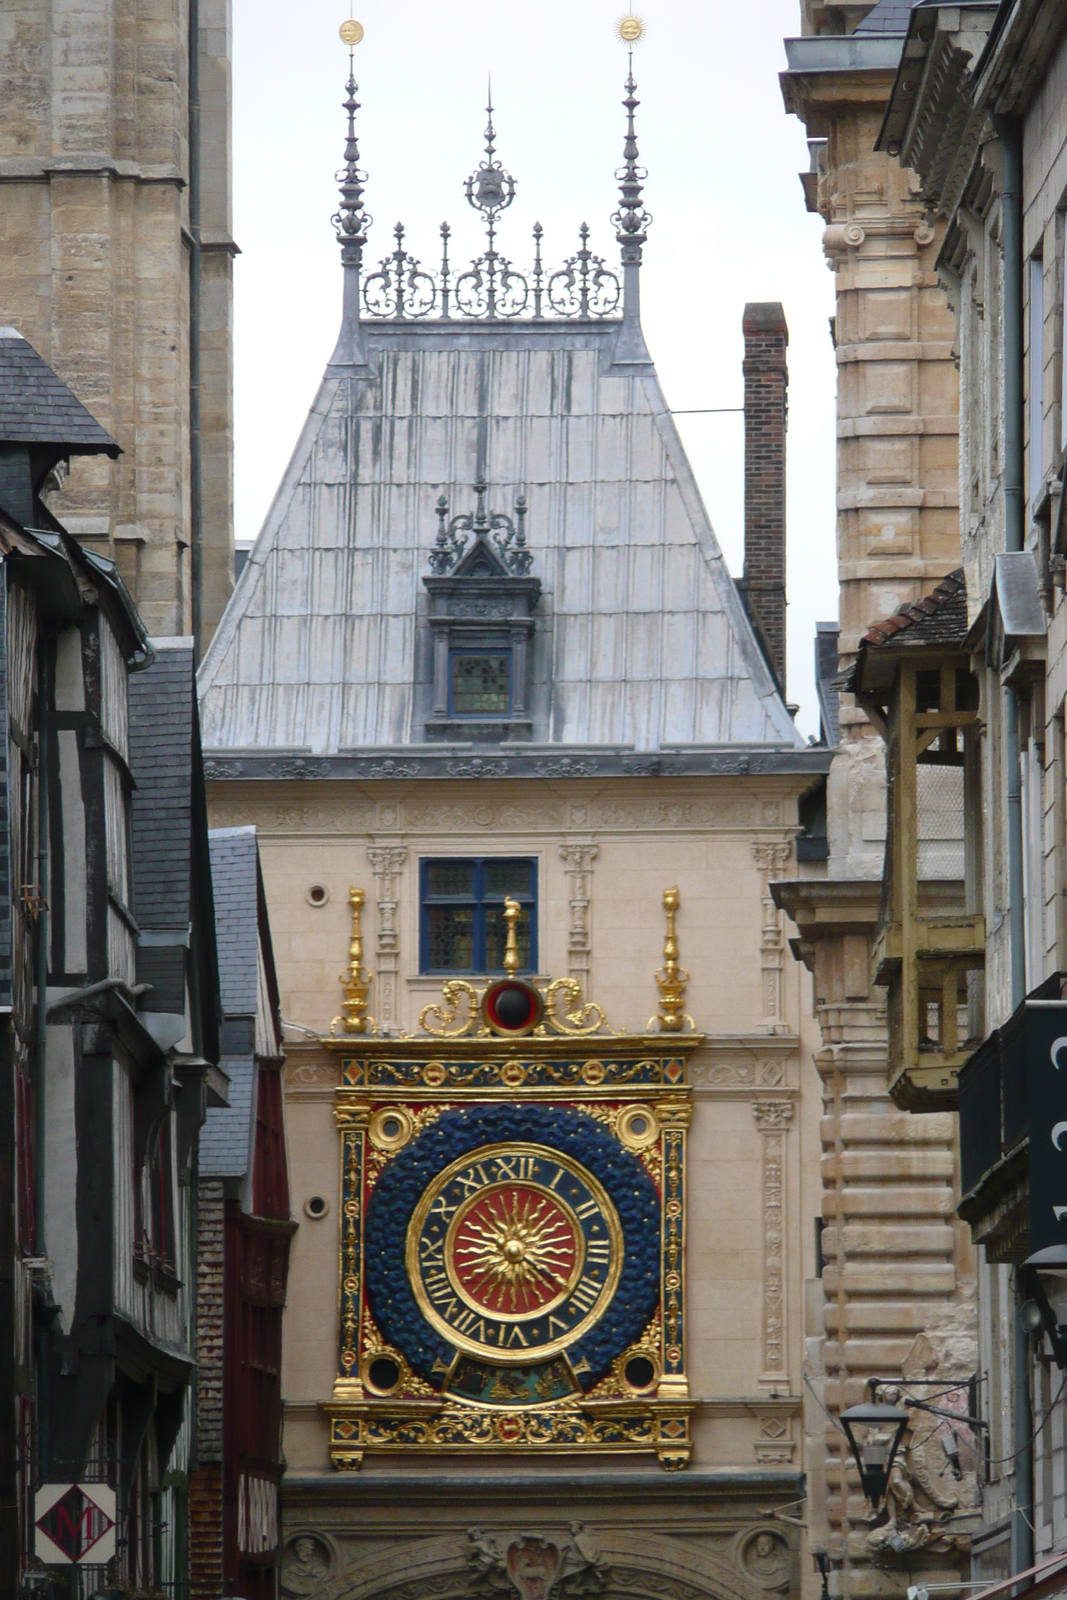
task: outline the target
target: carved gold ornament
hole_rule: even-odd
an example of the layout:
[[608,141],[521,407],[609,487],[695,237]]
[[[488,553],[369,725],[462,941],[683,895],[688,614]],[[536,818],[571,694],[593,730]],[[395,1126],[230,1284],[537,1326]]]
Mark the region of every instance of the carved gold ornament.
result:
[[351,886],[349,892],[349,902],[352,907],[352,926],[350,939],[348,971],[340,975],[343,996],[342,1013],[330,1023],[330,1036],[336,1036],[339,1028],[345,1035],[357,1035],[377,1031],[374,1019],[368,1016],[367,996],[374,974],[363,972],[363,948],[360,920],[360,914],[366,898],[363,889]]
[[615,1132],[621,1143],[627,1148],[635,1152],[641,1152],[654,1145],[659,1139],[661,1130],[659,1118],[651,1107],[644,1104],[633,1104],[620,1109],[615,1120]]
[[371,1116],[368,1126],[368,1135],[372,1144],[380,1151],[391,1154],[404,1147],[410,1140],[415,1130],[413,1118],[404,1107],[382,1107]]
[[[573,977],[552,980],[544,989],[532,983],[523,983],[522,987],[536,994],[544,1005],[541,1019],[534,1026],[515,1029],[494,1027],[488,1019],[487,994],[503,985],[493,983],[480,990],[464,979],[450,979],[442,984],[442,1000],[428,1004],[420,1011],[419,1028],[437,1038],[454,1039],[474,1036],[482,1039],[503,1033],[513,1037],[583,1036],[600,1033],[616,1033],[608,1025],[603,1008],[593,1000],[582,1003],[581,986]],[[514,933],[513,923],[509,928],[509,943]]]
[[679,965],[679,949],[675,926],[675,915],[680,905],[680,895],[676,885],[663,891],[662,903],[666,913],[667,924],[664,945],[664,966],[653,975],[660,994],[660,1012],[649,1020],[649,1030],[656,1024],[662,1032],[682,1032],[686,1023],[695,1031],[693,1019],[683,1011],[686,988],[690,979],[688,971]]
[[352,49],[361,42],[364,36],[364,29],[361,23],[351,17],[342,23],[338,31],[342,42]]
[[641,40],[645,32],[645,23],[631,11],[620,19],[616,26],[617,37],[630,48]]

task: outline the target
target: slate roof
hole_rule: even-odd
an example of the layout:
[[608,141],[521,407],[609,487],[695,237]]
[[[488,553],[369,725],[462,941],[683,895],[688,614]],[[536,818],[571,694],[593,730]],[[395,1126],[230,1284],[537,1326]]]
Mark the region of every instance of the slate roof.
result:
[[258,1000],[258,916],[256,831],[254,827],[212,830],[209,835],[221,998],[224,1017],[255,1017]]
[[198,1166],[200,1177],[244,1177],[251,1162],[256,1113],[255,1096],[258,1068],[252,1057],[225,1057],[221,1063],[229,1078],[229,1105],[225,1107],[209,1106],[200,1133]]
[[820,712],[821,735],[828,747],[835,748],[839,742],[839,691],[836,684],[839,668],[838,644],[840,629],[839,622],[816,623],[815,658],[815,673]]
[[[155,656],[148,668],[129,677],[130,765],[136,785],[131,801],[134,912],[143,936],[137,951],[137,980],[155,986],[145,1002],[146,1011],[180,1013],[185,1012],[189,931],[200,904],[201,956],[206,965],[200,981],[215,987],[214,929],[210,926],[210,891],[206,818],[199,741],[192,641],[186,638],[152,639]],[[206,1030],[203,1049],[218,1049],[213,999],[205,993],[200,1009]]]
[[878,2],[854,31],[858,34],[879,34],[906,35],[914,6],[922,0],[878,0]]
[[132,797],[132,832],[136,912],[142,929],[183,929],[189,922],[192,777],[188,758],[193,736],[193,653],[191,641],[182,640],[166,647],[154,640],[156,655],[149,668],[129,678],[130,728],[130,764],[138,785]]
[[424,577],[436,531],[435,504],[443,491],[453,514],[474,509],[473,483],[485,473],[490,511],[511,511],[520,492],[528,496],[527,536],[543,591],[533,655],[534,745],[654,750],[673,745],[762,744],[788,752],[804,747],[766,665],[728,571],[653,366],[612,367],[619,323],[364,323],[371,372],[329,367],[270,511],[203,661],[199,677],[205,750],[328,754],[422,745],[432,670]]
[[0,442],[68,445],[72,454],[104,453],[112,457],[120,455],[120,448],[47,363],[18,331],[9,327],[0,329]]

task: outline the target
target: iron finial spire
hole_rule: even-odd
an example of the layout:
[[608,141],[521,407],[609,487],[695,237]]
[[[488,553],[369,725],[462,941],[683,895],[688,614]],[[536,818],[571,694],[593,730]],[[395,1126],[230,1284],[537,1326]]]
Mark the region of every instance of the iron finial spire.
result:
[[349,48],[349,69],[343,105],[347,115],[347,131],[343,166],[337,174],[340,193],[339,208],[332,218],[337,241],[340,245],[344,277],[342,331],[330,365],[365,366],[366,356],[359,330],[362,253],[372,219],[362,206],[367,177],[360,167],[354,114],[360,109],[356,95],[358,88],[354,75],[354,48],[363,38],[363,26],[351,17],[339,29],[340,37]]
[[615,172],[620,188],[620,204],[611,219],[617,230],[617,239],[621,247],[621,257],[624,267],[641,265],[642,250],[652,218],[644,208],[642,193],[647,171],[640,165],[635,125],[635,110],[640,103],[636,96],[636,85],[633,73],[632,48],[629,53],[629,70],[625,86],[626,94],[622,103],[627,110],[627,126],[624,144],[624,164]]
[[343,106],[347,114],[347,134],[344,155],[344,165],[337,175],[341,197],[338,211],[332,218],[341,252],[343,266],[359,270],[362,260],[362,250],[367,241],[367,232],[372,220],[363,208],[363,197],[367,179],[359,164],[359,153],[354,114],[361,108],[356,96],[358,85],[354,77],[354,54],[350,51],[346,96]]
[[462,281],[474,275],[476,291],[484,297],[487,315],[491,318],[497,314],[499,302],[506,294],[510,264],[496,251],[496,223],[499,216],[513,201],[516,185],[514,178],[503,167],[496,157],[490,78],[487,109],[488,120],[485,132],[485,154],[478,167],[465,181],[465,193],[469,204],[484,216],[486,228],[486,251],[477,263],[472,263],[472,273],[464,274]]
[[618,36],[628,47],[628,71],[623,102],[627,115],[622,166],[615,171],[620,190],[620,204],[611,218],[620,248],[623,271],[623,325],[615,352],[615,362],[646,364],[650,361],[640,329],[640,270],[644,245],[652,218],[644,207],[642,192],[648,171],[640,165],[634,114],[638,105],[633,68],[633,47],[643,36],[644,24],[631,12],[618,23]]

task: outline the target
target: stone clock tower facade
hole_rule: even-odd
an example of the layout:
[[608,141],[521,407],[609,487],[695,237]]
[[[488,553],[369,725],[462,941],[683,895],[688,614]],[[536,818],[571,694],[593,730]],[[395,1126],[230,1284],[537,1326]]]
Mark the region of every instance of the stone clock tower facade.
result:
[[[494,125],[465,193],[487,235],[481,254],[462,271],[447,227],[438,269],[423,267],[404,244],[369,271],[353,80],[338,232],[345,274],[342,333],[266,523],[205,659],[199,680],[211,808],[217,821],[257,824],[287,1029],[286,1135],[296,1215],[284,1340],[283,1594],[332,1597],[627,1595],[744,1600],[799,1591],[803,1284],[813,1273],[819,1130],[807,972],[789,960],[770,884],[794,873],[800,801],[828,768],[827,752],[805,747],[785,706],[774,648],[780,617],[749,615],[726,568],[642,336],[637,293],[645,234],[631,76],[618,214],[619,267],[599,258],[584,227],[575,253],[557,267],[538,226],[522,269],[503,255],[513,181],[497,156]],[[785,331],[779,307],[755,307],[747,320],[773,352],[776,437],[784,431]]]

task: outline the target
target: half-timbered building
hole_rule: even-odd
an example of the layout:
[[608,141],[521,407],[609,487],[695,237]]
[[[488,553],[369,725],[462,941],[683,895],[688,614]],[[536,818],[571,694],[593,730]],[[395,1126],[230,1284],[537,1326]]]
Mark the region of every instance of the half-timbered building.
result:
[[77,1596],[115,1578],[137,1591],[180,1582],[184,1575],[185,1475],[189,1466],[196,1153],[207,1098],[225,1096],[225,1077],[218,1072],[217,982],[205,805],[190,641],[149,640],[112,562],[82,549],[58,524],[41,497],[63,460],[80,451],[114,454],[116,447],[21,336],[0,331],[0,518],[7,809],[2,872],[4,1027],[0,1033],[1,1228],[0,1593],[14,1595],[41,1568]]

